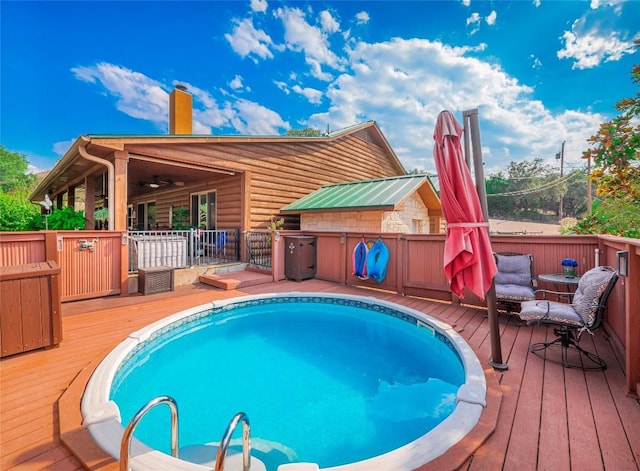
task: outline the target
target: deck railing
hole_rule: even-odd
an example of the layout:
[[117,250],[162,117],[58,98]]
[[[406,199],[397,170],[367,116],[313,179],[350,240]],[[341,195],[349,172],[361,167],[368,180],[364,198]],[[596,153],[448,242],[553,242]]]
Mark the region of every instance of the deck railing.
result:
[[239,261],[239,230],[209,230],[191,229],[179,231],[165,231],[161,230],[147,231],[129,231],[128,235],[129,257],[129,273],[135,272],[140,268],[148,268],[160,266],[169,266],[175,268],[185,268],[189,267]]

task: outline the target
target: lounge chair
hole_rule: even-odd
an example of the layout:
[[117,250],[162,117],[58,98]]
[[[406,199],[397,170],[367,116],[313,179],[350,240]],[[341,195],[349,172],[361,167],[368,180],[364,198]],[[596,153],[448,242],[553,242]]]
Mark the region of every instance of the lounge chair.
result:
[[535,298],[532,270],[532,256],[529,254],[495,253],[494,256],[496,260],[498,271],[495,276],[495,285],[496,299],[498,306],[503,308],[508,313],[519,312],[521,301],[534,300]]
[[[530,346],[530,351],[550,361],[562,364],[565,368],[600,369],[606,369],[606,362],[595,353],[584,350],[579,344],[581,335],[585,332],[591,334],[601,326],[608,297],[613,289],[618,277],[616,271],[610,267],[596,267],[586,272],[581,278],[571,304],[547,300],[538,300],[522,302],[520,317],[530,325],[552,325],[556,337],[553,341],[535,343]],[[562,352],[560,361],[546,354],[547,349],[558,345]],[[579,361],[570,362],[569,353],[572,349],[578,353]]]

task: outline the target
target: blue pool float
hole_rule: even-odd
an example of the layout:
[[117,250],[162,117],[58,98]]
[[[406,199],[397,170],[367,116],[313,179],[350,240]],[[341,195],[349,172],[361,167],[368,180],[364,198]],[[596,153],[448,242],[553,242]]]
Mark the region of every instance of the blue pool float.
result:
[[389,260],[389,250],[380,237],[369,250],[366,263],[367,267],[368,277],[380,283],[386,278],[387,265]]
[[367,256],[369,249],[363,238],[356,246],[353,253],[352,261],[352,265],[353,269],[352,273],[361,279],[367,279]]

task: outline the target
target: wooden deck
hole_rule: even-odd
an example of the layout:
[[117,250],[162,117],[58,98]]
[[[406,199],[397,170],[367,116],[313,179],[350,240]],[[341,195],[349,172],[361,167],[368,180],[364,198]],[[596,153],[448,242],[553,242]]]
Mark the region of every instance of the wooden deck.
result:
[[[485,365],[490,352],[487,324],[484,311],[371,290],[356,289],[316,280],[300,282],[282,282],[225,291],[202,285],[149,296],[114,297],[63,304],[63,340],[60,347],[27,353],[3,359],[1,363],[0,414],[0,470],[76,470],[84,467],[62,443],[61,436],[90,453],[91,447],[84,436],[75,437],[74,427],[79,417],[79,396],[86,380],[98,360],[131,332],[171,313],[217,299],[267,292],[312,291],[349,293],[380,297],[426,312],[451,324],[463,335]],[[500,320],[503,357],[510,369],[500,373],[487,369],[502,394],[502,399],[492,403],[499,411],[495,431],[457,468],[468,470],[524,469],[575,470],[640,470],[640,403],[625,395],[623,370],[602,330],[592,337],[585,336],[583,342],[607,360],[609,368],[605,371],[568,370],[528,353],[529,344],[553,334],[545,328],[522,326],[516,317],[501,315]],[[98,458],[88,461],[88,469],[114,469],[113,463]],[[452,468],[444,462],[439,469]]]

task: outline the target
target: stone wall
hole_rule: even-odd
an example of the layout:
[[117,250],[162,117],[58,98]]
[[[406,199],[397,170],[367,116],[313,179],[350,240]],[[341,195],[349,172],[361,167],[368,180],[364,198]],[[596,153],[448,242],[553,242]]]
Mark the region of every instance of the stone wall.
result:
[[383,216],[382,223],[382,232],[391,232],[411,234],[429,234],[429,225],[428,210],[417,193],[414,193],[399,205],[396,211],[386,211]]
[[310,212],[301,214],[301,230],[306,231],[357,232],[381,232],[381,221],[383,217],[383,211],[338,211],[334,212]]
[[[301,213],[301,230],[306,231],[351,232],[371,232],[419,234],[429,234],[429,226],[428,210],[418,195],[416,192],[400,204],[397,211],[380,211],[376,210],[358,211],[312,212]],[[416,228],[414,228],[414,221],[417,221]]]

